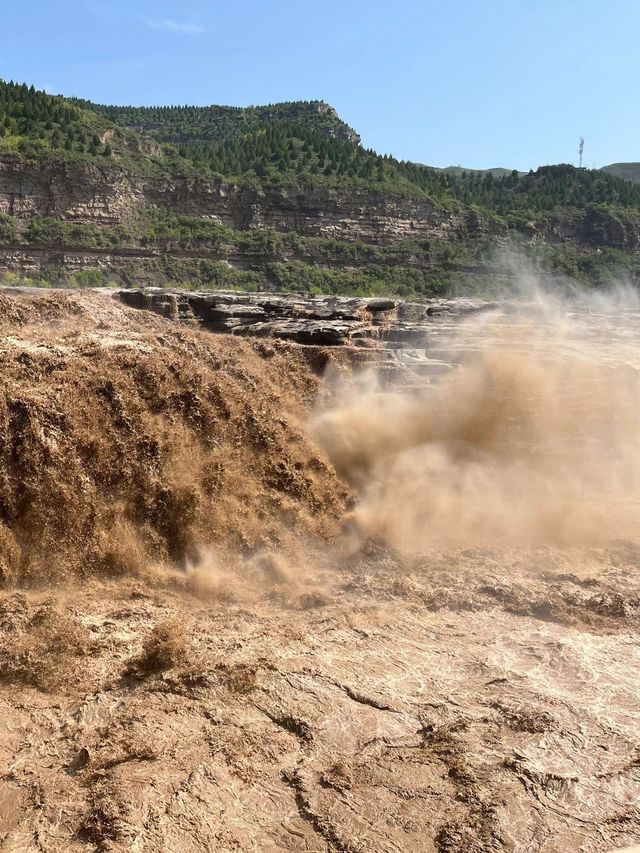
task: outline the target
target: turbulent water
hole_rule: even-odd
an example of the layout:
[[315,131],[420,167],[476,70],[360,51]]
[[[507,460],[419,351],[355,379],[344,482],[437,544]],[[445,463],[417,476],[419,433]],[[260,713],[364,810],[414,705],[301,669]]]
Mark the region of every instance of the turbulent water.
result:
[[3,381],[0,559],[4,589],[0,596],[0,843],[8,850],[432,851],[442,853],[609,851],[640,842],[640,703],[638,699],[640,588],[639,305],[622,292],[569,302],[542,297],[481,312],[464,322],[435,321],[426,327],[423,344],[393,357],[416,365],[392,390],[373,372],[349,372],[346,357],[335,356],[321,381],[313,358],[299,348],[210,336],[102,303],[104,295],[8,299],[0,321]]
[[553,543],[567,545],[593,545],[635,534],[640,520],[640,433],[638,429],[640,386],[638,380],[640,311],[623,292],[606,298],[600,295],[573,305],[542,297],[535,303],[502,308],[425,339],[426,354],[435,348],[454,367],[420,393],[387,392],[378,387],[375,374],[344,383],[338,390],[339,402],[316,416],[313,433],[341,471],[360,488],[361,498],[353,520],[364,536],[380,536],[405,550],[425,549],[435,544]]

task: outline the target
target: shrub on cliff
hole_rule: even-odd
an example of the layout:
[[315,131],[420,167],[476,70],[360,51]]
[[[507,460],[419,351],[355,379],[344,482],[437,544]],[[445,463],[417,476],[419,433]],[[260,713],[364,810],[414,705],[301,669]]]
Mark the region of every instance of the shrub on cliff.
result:
[[17,230],[15,218],[6,214],[0,213],[0,243],[14,243],[17,238]]

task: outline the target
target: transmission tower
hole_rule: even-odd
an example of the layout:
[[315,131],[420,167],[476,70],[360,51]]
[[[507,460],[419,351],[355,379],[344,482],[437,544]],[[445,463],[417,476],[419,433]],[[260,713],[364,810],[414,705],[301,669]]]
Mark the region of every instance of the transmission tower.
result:
[[580,137],[579,150],[579,168],[582,169],[583,158],[584,142],[584,138]]

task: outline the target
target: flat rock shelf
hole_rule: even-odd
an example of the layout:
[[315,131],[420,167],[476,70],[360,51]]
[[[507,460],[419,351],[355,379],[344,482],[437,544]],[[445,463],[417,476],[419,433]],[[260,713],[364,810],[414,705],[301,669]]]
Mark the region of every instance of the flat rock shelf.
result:
[[273,337],[310,345],[347,345],[370,346],[382,342],[388,346],[405,345],[424,337],[426,326],[436,320],[456,320],[467,315],[496,308],[497,303],[465,298],[446,300],[435,299],[416,302],[385,298],[322,296],[307,297],[272,293],[241,293],[230,291],[200,292],[147,288],[120,290],[116,294],[127,306],[150,310],[170,319],[201,325],[211,331],[259,337]]

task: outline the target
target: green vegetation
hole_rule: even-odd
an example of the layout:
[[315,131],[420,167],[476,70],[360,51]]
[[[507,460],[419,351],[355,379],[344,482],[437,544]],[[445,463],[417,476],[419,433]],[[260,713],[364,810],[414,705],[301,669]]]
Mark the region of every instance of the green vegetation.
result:
[[602,287],[618,282],[640,283],[640,257],[611,247],[601,249],[596,252],[580,252],[570,249],[560,249],[544,243],[522,244],[521,250],[534,269],[543,273],[550,273],[556,276],[564,276],[572,280],[595,288]]
[[257,130],[270,123],[282,122],[295,124],[299,129],[314,131],[324,136],[359,141],[357,133],[342,121],[330,106],[321,101],[292,102],[245,108],[222,106],[195,107],[188,106],[137,107],[99,105],[85,100],[73,99],[73,103],[84,109],[101,115],[119,125],[152,134],[164,142],[186,143],[195,141],[226,142]]
[[[15,150],[31,156],[54,151],[61,155],[80,154],[105,161],[117,156],[135,160],[138,170],[148,171],[158,167],[173,174],[219,175],[234,181],[252,181],[263,185],[328,183],[374,189],[379,192],[430,198],[443,207],[468,207],[517,227],[529,218],[557,211],[581,209],[590,204],[606,204],[619,208],[640,207],[640,186],[606,171],[579,170],[569,165],[547,166],[526,174],[501,170],[475,171],[441,170],[380,155],[362,147],[356,134],[325,103],[304,102],[245,108],[217,107],[163,107],[157,108],[109,107],[51,96],[27,86],[0,82],[0,150]],[[155,149],[138,131],[153,135],[157,140]]]
[[17,224],[15,219],[9,215],[0,213],[0,244],[11,244],[17,241]]
[[61,98],[48,95],[30,86],[0,82],[0,151],[17,151],[31,157],[52,150],[63,152],[107,157],[114,153],[111,145],[103,139],[107,128],[103,120],[83,111]]
[[621,178],[627,181],[640,182],[640,163],[636,162],[630,162],[628,163],[616,163],[602,168],[601,171]]
[[[266,191],[283,189],[303,193],[315,185],[368,192],[375,198],[421,200],[443,215],[455,214],[447,239],[410,239],[386,246],[311,237],[267,230],[234,230],[205,217],[179,215],[162,207],[135,211],[123,226],[107,227],[39,216],[20,221],[0,213],[0,245],[53,249],[55,258],[64,248],[129,253],[132,261],[119,280],[135,283],[134,269],[177,286],[416,296],[454,294],[480,287],[486,295],[502,287],[501,279],[483,274],[497,261],[494,245],[488,234],[497,234],[509,246],[517,246],[535,269],[598,286],[620,276],[640,280],[640,259],[625,250],[640,230],[640,183],[632,183],[637,164],[618,164],[601,171],[577,169],[569,165],[546,166],[525,174],[501,169],[474,171],[457,167],[441,170],[380,155],[363,147],[356,133],[323,102],[302,102],[245,108],[217,107],[110,107],[52,96],[28,86],[0,81],[0,153],[64,167],[69,161],[91,170],[92,176],[152,179],[227,182]],[[62,267],[44,261],[40,284],[94,286],[111,283],[116,272],[88,269],[69,278]],[[563,247],[561,234],[567,232],[581,234]],[[554,246],[544,239],[554,233]]]
[[107,270],[96,268],[87,268],[71,274],[61,267],[53,265],[44,269],[36,276],[27,276],[12,272],[0,273],[0,286],[11,287],[66,288],[116,287],[122,284]]
[[616,177],[593,170],[581,170],[569,165],[543,166],[525,175],[513,172],[508,176],[495,178],[492,173],[462,173],[452,193],[464,203],[486,208],[502,216],[525,211],[540,212],[549,212],[560,208],[581,209],[590,204],[612,204],[622,207],[637,207],[640,203],[640,187]]
[[[496,296],[508,291],[509,277],[499,250],[487,238],[466,238],[457,242],[441,239],[408,239],[386,246],[302,236],[296,233],[264,230],[237,231],[210,220],[154,208],[146,211],[137,228],[101,228],[36,216],[20,234],[16,222],[9,216],[0,217],[0,245],[3,232],[11,236],[6,241],[34,247],[55,247],[108,253],[113,250],[132,253],[131,265],[126,269],[87,269],[69,277],[62,267],[45,263],[40,280],[7,282],[48,286],[102,287],[117,281],[125,285],[136,282],[136,272],[176,287],[212,289],[267,290],[291,292],[420,297],[470,294]],[[514,250],[538,273],[564,277],[595,287],[616,280],[640,281],[640,257],[612,248],[582,252],[574,248],[553,246],[541,240],[530,240],[514,235],[506,248]]]
[[[76,223],[49,217],[34,216],[29,222],[25,235],[26,242],[33,245],[57,245],[71,247],[77,246],[84,248],[113,248],[125,246],[130,239],[129,231],[125,227],[120,225],[112,228],[99,227],[92,224]],[[0,242],[2,242],[2,233],[0,229]]]

